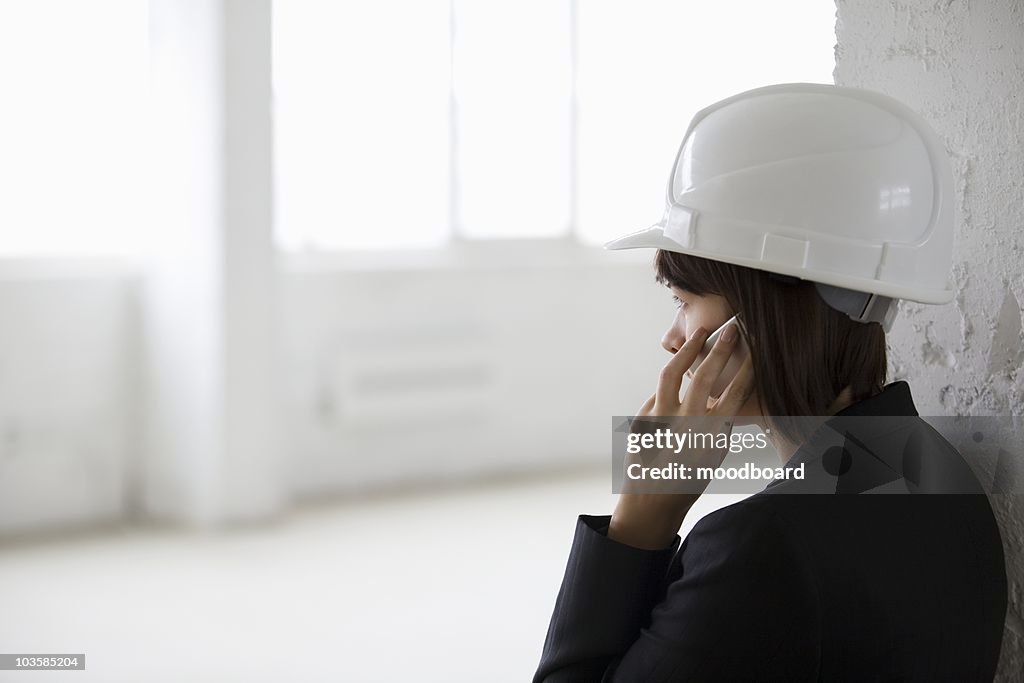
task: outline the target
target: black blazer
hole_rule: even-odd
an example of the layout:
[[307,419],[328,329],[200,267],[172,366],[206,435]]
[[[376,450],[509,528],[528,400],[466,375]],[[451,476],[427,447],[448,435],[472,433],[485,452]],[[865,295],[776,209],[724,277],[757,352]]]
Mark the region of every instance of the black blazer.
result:
[[[707,515],[695,525],[678,551],[678,536],[671,547],[658,551],[636,549],[606,538],[610,517],[581,515],[534,682],[580,681],[990,681],[999,657],[1007,599],[1007,586],[1001,538],[986,495],[953,447],[918,417],[906,382],[895,382],[879,394],[840,411],[835,417],[896,416],[865,429],[863,420],[843,431],[852,448],[853,466],[837,472],[830,454],[812,439],[795,453],[786,467],[806,462],[807,481],[777,480],[756,495]],[[917,449],[905,487],[920,495],[844,495],[868,491],[886,484],[884,462],[898,454],[907,471],[906,443]],[[891,453],[891,444],[900,444],[900,454]],[[806,495],[807,489],[832,495]]]

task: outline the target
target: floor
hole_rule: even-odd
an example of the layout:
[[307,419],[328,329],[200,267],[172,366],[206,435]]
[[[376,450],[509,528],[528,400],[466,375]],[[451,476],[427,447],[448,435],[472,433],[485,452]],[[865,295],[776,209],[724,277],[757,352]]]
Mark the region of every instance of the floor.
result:
[[[373,681],[518,682],[529,680],[535,670],[578,513],[609,514],[615,504],[606,472],[477,485],[467,490],[443,490],[307,507],[272,526],[209,535],[165,530],[130,529],[0,546],[0,653],[86,653],[86,670],[77,672],[0,672],[0,681],[190,682]],[[705,496],[701,510],[692,511],[684,531],[703,513],[743,496]]]

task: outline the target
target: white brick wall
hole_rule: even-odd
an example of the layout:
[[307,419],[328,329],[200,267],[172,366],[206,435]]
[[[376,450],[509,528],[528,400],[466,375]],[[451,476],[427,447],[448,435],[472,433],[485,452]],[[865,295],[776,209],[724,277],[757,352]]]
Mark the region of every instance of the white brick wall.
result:
[[[1024,96],[1024,4],[1020,0],[905,2],[890,0],[838,0],[835,83],[867,88],[895,96],[920,112],[945,140],[953,164],[963,224],[957,226],[954,273],[960,292],[954,303],[943,307],[905,306],[891,334],[892,369],[896,377],[909,379],[921,415],[1024,415],[1024,353],[1022,349],[1021,304],[1024,300],[1024,201]],[[997,496],[992,500],[1002,527],[1010,581],[1010,603],[999,680],[1018,681],[1024,668],[1024,497]]]

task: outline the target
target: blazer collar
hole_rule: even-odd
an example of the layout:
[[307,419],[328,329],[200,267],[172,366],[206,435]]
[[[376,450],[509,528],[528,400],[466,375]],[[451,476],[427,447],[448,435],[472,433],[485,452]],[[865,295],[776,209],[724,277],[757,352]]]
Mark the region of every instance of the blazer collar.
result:
[[[823,453],[835,446],[843,446],[851,442],[868,447],[896,431],[916,426],[918,415],[907,381],[898,381],[886,385],[880,393],[852,404],[823,421],[808,440],[800,446],[784,465],[786,470],[822,457]],[[787,479],[777,479],[768,483],[766,490],[783,483]],[[877,419],[862,419],[869,417]]]
[[852,404],[837,413],[832,417],[849,416],[919,416],[912,398],[909,386],[906,381],[898,381],[886,385],[880,393]]

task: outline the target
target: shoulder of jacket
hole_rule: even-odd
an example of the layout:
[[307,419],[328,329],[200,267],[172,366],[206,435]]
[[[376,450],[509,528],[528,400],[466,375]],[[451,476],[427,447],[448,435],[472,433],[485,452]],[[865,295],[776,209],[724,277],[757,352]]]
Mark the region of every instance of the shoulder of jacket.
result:
[[[699,564],[709,562],[727,573],[760,579],[766,576],[779,577],[784,574],[787,582],[804,582],[810,590],[813,583],[814,556],[800,532],[785,509],[787,502],[776,496],[756,495],[712,512],[698,521],[687,535],[682,550],[685,564],[687,557]],[[749,568],[757,568],[752,574]]]
[[775,536],[788,534],[786,516],[782,509],[786,504],[786,497],[756,494],[745,499],[725,506],[707,514],[694,525],[692,533],[713,533],[749,537],[754,534]]

